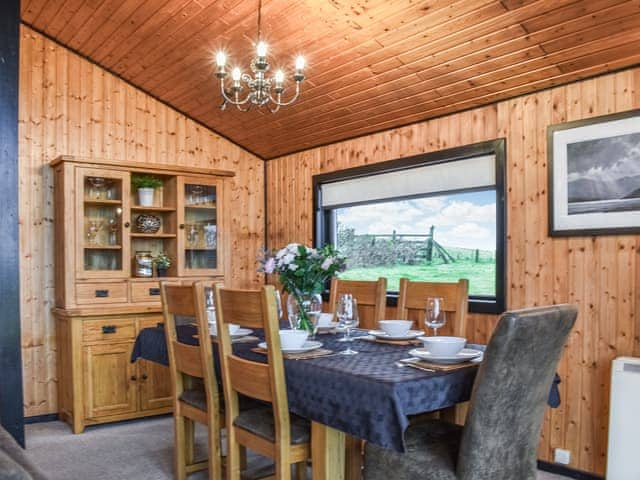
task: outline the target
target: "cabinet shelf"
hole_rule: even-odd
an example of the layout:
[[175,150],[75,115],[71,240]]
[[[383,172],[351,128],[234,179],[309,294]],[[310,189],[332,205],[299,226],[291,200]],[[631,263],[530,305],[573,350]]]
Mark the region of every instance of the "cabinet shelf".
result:
[[197,247],[195,248],[185,248],[186,251],[216,251],[217,249],[218,248],[204,247]]
[[84,248],[86,250],[118,250],[122,249],[122,245],[85,245]]
[[144,233],[132,233],[130,234],[131,238],[141,238],[150,239],[155,238],[159,239],[168,238],[176,238],[177,234],[163,233],[148,234]]
[[177,208],[173,207],[164,207],[152,206],[148,207],[142,206],[131,206],[131,211],[134,212],[141,212],[139,211],[146,212],[144,211],[151,212],[175,212]]
[[122,204],[121,200],[96,199],[89,199],[85,198],[83,202],[87,205],[102,206],[117,206]]
[[213,210],[217,209],[216,204],[201,204],[203,205],[195,204],[189,204],[185,205],[186,210],[187,209],[191,209],[198,210],[198,209],[203,210]]

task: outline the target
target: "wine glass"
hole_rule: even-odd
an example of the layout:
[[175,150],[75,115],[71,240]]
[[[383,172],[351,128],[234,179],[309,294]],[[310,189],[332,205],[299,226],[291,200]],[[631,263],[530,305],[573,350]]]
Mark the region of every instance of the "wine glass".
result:
[[351,294],[342,294],[339,300],[337,308],[337,316],[339,320],[340,326],[345,328],[345,334],[344,341],[349,343],[347,349],[341,352],[344,355],[353,355],[359,353],[351,349],[351,344],[352,340],[351,333],[351,328],[357,326],[359,322],[357,312],[356,302]]
[[192,186],[191,187],[191,199],[190,203],[193,204],[200,204],[202,201],[202,195],[204,191],[204,187],[200,185],[194,185]]
[[434,332],[434,336],[437,336],[437,330],[446,324],[446,314],[444,310],[444,299],[440,297],[429,297],[427,300],[426,310],[425,325],[430,328],[432,328]]
[[88,180],[94,190],[96,199],[100,199],[101,198],[102,190],[106,187],[107,183],[106,179],[102,177],[88,177]]
[[279,290],[274,290],[275,296],[275,300],[277,312],[278,319],[279,325],[282,320],[283,314],[281,295]]

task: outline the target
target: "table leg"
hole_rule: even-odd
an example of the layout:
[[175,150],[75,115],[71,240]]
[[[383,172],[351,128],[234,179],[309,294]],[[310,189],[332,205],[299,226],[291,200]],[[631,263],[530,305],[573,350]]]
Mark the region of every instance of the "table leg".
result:
[[316,422],[312,422],[312,436],[311,443],[313,480],[345,480],[345,433],[340,431]]

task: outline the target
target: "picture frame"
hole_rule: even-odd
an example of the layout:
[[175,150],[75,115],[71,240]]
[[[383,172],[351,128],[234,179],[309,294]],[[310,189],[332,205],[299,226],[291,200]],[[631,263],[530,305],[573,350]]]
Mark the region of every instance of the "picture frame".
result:
[[549,236],[574,236],[607,235],[640,233],[640,109],[548,126],[547,131],[548,152]]

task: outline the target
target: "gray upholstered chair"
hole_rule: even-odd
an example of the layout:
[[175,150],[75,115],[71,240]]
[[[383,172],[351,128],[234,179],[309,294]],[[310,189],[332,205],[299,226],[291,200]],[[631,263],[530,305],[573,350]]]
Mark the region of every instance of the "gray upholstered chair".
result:
[[435,420],[409,427],[405,434],[406,454],[387,450],[369,443],[366,448],[364,476],[366,480],[412,479],[437,480],[530,480],[536,479],[536,456],[544,410],[549,391],[563,346],[577,316],[576,309],[568,304],[508,312],[502,316],[491,338],[475,382],[466,424],[462,427]]

